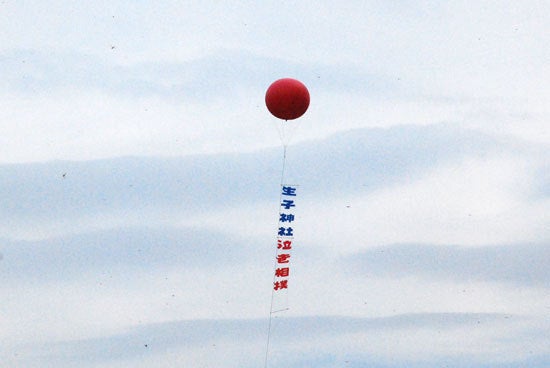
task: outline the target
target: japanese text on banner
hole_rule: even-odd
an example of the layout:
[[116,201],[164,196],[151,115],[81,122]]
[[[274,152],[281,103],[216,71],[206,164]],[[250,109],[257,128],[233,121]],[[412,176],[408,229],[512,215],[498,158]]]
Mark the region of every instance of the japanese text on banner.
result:
[[293,222],[296,218],[294,211],[296,207],[296,186],[281,185],[281,201],[279,215],[279,223],[277,235],[277,244],[276,263],[273,288],[277,292],[288,288],[288,279],[290,275],[290,267],[291,251],[293,246],[294,236]]

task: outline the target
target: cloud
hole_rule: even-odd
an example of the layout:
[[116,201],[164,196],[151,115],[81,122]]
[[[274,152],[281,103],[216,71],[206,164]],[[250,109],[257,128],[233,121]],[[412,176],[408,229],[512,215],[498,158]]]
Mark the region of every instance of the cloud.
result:
[[[39,163],[2,165],[0,187],[5,196],[0,210],[10,221],[3,226],[7,234],[22,228],[33,229],[26,224],[31,220],[37,230],[47,225],[58,226],[51,231],[79,231],[79,222],[94,222],[99,226],[110,222],[117,226],[134,225],[145,218],[156,223],[171,222],[175,215],[190,219],[203,214],[272,202],[281,174],[281,153],[279,148],[239,154],[200,155],[177,158],[128,157],[91,161],[58,161]],[[489,136],[471,131],[456,129],[447,125],[426,126],[404,126],[387,129],[363,129],[338,134],[325,139],[306,142],[289,147],[286,175],[287,181],[303,184],[309,197],[328,196],[336,190],[345,197],[373,193],[382,188],[411,183],[422,178],[427,173],[454,162],[461,162],[467,158],[483,160],[506,150],[521,157],[532,157],[532,153]],[[532,163],[536,166],[541,157]]]
[[[354,93],[362,97],[377,98],[382,92],[386,97],[400,93],[394,84],[383,75],[370,73],[352,65],[342,68],[320,62],[308,65],[282,60],[276,56],[263,56],[240,50],[220,49],[190,60],[122,64],[82,52],[62,50],[11,49],[0,55],[6,71],[0,78],[2,100],[6,102],[5,109],[0,113],[1,155],[4,161],[19,162],[55,159],[93,159],[129,155],[175,155],[211,152],[249,151],[280,144],[275,131],[268,123],[257,124],[273,120],[265,109],[263,98],[266,89],[273,80],[286,76],[293,76],[302,79],[317,97],[310,110],[322,108],[324,99],[335,93]],[[311,139],[326,134],[326,126],[318,125],[314,135],[308,134]]]
[[[543,331],[537,331],[532,322],[519,317],[494,314],[411,314],[380,318],[351,318],[331,316],[321,317],[280,318],[275,321],[277,330],[272,334],[269,364],[278,364],[283,361],[297,367],[311,366],[312,361],[323,367],[331,367],[337,364],[356,366],[398,367],[413,366],[435,367],[444,362],[453,367],[481,366],[486,367],[503,367],[528,361],[538,362],[539,366],[549,358],[540,344],[544,337]],[[85,366],[146,366],[154,360],[159,367],[169,366],[175,362],[190,364],[200,363],[225,367],[252,367],[261,364],[264,358],[267,320],[257,319],[242,319],[238,320],[212,320],[174,321],[158,324],[145,324],[111,336],[71,341],[46,342],[40,345],[20,347],[14,351],[33,349],[32,355],[61,367],[77,364]],[[517,341],[501,340],[507,332],[533,331],[535,337],[529,352],[522,350],[526,347]],[[431,347],[421,344],[403,345],[407,341],[422,334],[430,335]],[[25,357],[17,358],[12,353],[7,358],[15,362],[25,363]],[[385,345],[386,349],[376,350]]]
[[302,367],[548,367],[547,277],[548,150],[548,8],[539,2],[476,4],[413,2],[376,3],[352,0],[335,3],[266,1],[231,4],[168,1],[162,3],[121,1],[103,3],[4,2],[1,6],[0,75],[0,194],[0,361],[7,366],[152,367],[256,367],[264,364],[265,346],[282,151],[275,121],[264,108],[265,89],[274,79],[290,75],[305,82],[313,96],[308,113],[299,120],[287,154],[286,179],[301,186],[288,313],[274,318],[271,365]]
[[18,241],[2,240],[0,247],[5,258],[1,268],[4,282],[17,283],[24,281],[28,283],[54,283],[69,279],[74,281],[89,277],[101,279],[107,274],[137,274],[154,270],[172,269],[180,267],[192,272],[198,269],[220,268],[246,264],[256,260],[264,249],[252,244],[252,240],[235,238],[227,234],[216,233],[212,230],[206,231],[196,228],[117,228],[37,241]]
[[371,249],[344,258],[342,267],[363,275],[382,277],[402,277],[415,275],[429,279],[445,279],[457,282],[467,282],[478,281],[511,283],[523,287],[540,287],[544,288],[550,286],[550,277],[546,269],[550,259],[550,246],[546,243],[541,244],[510,244],[487,246],[468,247],[436,245],[402,244]]
[[279,166],[279,159],[275,160],[275,151],[265,155],[251,154],[238,158],[234,156],[206,156],[177,159],[147,158],[125,158],[87,162],[58,162],[23,165],[7,165],[2,172],[2,189],[7,197],[0,210],[15,223],[19,221],[48,222],[64,224],[68,230],[74,220],[90,218],[97,222],[111,221],[113,216],[131,223],[136,220],[136,216],[153,215],[161,222],[174,211],[185,213],[192,218],[196,214],[267,198],[270,187],[273,193],[278,193],[277,174],[275,168]]
[[363,95],[379,95],[382,91],[389,97],[387,93],[397,92],[397,85],[390,79],[381,75],[369,74],[353,65],[344,68],[322,63],[305,65],[272,57],[257,55],[243,51],[222,49],[196,59],[179,62],[169,62],[141,63],[133,65],[123,65],[111,63],[92,55],[64,52],[44,52],[33,50],[8,50],[0,57],[6,68],[2,76],[5,92],[17,92],[27,95],[51,93],[55,90],[77,88],[81,90],[97,90],[114,94],[126,95],[136,98],[150,96],[155,96],[175,102],[189,99],[196,103],[205,103],[209,100],[222,98],[226,101],[231,101],[239,90],[250,89],[261,94],[273,80],[287,76],[299,77],[313,90],[318,90],[357,93]]
[[346,1],[341,4],[321,4],[305,2],[298,5],[271,1],[260,4],[245,3],[241,5],[167,2],[162,5],[121,1],[105,4],[88,4],[76,8],[69,2],[59,2],[48,8],[36,1],[31,5],[5,4],[6,11],[22,20],[14,24],[7,22],[2,41],[5,48],[23,45],[27,48],[74,49],[103,56],[109,55],[111,45],[116,45],[120,54],[118,58],[129,63],[146,60],[187,59],[224,47],[235,49],[250,49],[257,53],[281,55],[282,58],[301,61],[324,60],[332,64],[348,60],[358,63],[366,63],[382,68],[392,66],[428,72],[435,69],[445,70],[449,65],[466,69],[480,65],[485,67],[491,62],[506,66],[516,60],[521,65],[526,65],[526,61],[541,61],[547,50],[544,42],[536,43],[545,36],[544,27],[547,22],[547,5],[536,2],[499,6],[495,4],[445,4],[401,2],[397,4],[366,3],[359,1]]
[[[416,170],[414,175],[410,176],[405,168],[396,181],[389,181],[383,186],[369,190],[353,192],[344,186],[333,185],[332,193],[327,190],[322,200],[312,198],[305,201],[304,215],[306,232],[305,237],[312,242],[334,244],[347,251],[356,247],[378,246],[382,244],[403,243],[421,243],[479,245],[514,242],[518,243],[547,241],[548,235],[544,221],[544,214],[549,202],[538,195],[537,173],[545,155],[522,155],[503,154],[497,149],[497,153],[489,153],[435,163],[438,154],[434,154],[434,166],[423,171]],[[332,176],[349,174],[347,184],[354,185],[353,178],[359,178],[367,172],[346,171],[336,167]],[[376,173],[386,169],[381,167]]]

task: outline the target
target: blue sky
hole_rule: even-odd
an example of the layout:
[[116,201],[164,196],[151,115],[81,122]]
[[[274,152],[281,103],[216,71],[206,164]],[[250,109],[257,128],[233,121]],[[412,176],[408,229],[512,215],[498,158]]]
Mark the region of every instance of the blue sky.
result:
[[307,84],[312,99],[308,112],[295,122],[287,151],[285,181],[299,184],[299,203],[286,312],[277,313],[273,319],[268,366],[311,367],[545,367],[550,364],[549,193],[550,131],[549,6],[542,2],[341,1],[337,3],[274,1],[193,1],[25,2],[3,1],[0,6],[0,307],[0,361],[11,367],[263,367],[265,358],[283,152],[276,119],[264,107],[264,94],[271,81],[292,76]]

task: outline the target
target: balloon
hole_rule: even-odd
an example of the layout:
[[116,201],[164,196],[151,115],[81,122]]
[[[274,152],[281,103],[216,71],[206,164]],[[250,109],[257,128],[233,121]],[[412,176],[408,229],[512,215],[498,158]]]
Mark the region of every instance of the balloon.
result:
[[297,80],[290,78],[283,78],[272,83],[267,90],[265,97],[265,102],[268,109],[275,117],[286,120],[290,120],[295,119],[303,115],[309,107],[310,97],[308,90],[304,84]]

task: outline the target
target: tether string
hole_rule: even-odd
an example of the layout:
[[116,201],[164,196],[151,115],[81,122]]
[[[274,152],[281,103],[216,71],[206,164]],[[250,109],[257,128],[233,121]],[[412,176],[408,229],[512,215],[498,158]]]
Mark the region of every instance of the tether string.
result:
[[[269,351],[270,343],[270,338],[272,323],[273,310],[274,296],[274,292],[275,294],[274,288],[272,288],[271,301],[270,307],[269,320],[267,338],[267,342],[265,360],[264,368],[267,368],[268,364]],[[283,160],[281,174],[281,182],[280,180],[281,188],[284,184],[284,177],[286,165],[286,157],[287,145],[283,143]],[[279,204],[282,200],[282,192],[281,190],[280,195]],[[275,254],[275,259],[277,256],[277,248]],[[277,265],[274,265],[274,272]],[[273,279],[275,281],[275,275]]]

